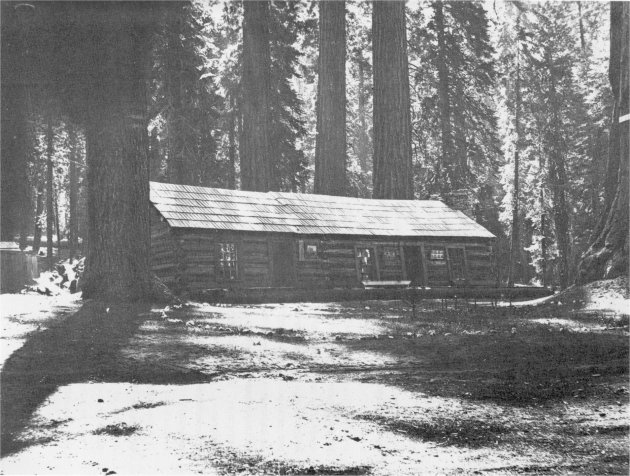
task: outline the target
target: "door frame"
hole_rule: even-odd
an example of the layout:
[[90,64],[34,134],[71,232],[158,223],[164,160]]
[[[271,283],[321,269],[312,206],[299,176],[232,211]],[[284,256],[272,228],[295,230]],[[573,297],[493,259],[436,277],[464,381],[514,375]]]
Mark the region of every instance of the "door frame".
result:
[[466,253],[466,249],[465,245],[445,245],[446,256],[450,281],[455,285],[455,279],[453,275],[451,255],[450,250],[453,249],[457,249],[462,250],[462,268],[464,276],[463,277],[463,282],[467,285],[469,281],[469,273]]
[[295,239],[291,238],[274,237],[268,239],[269,275],[269,282],[271,287],[287,287],[286,284],[279,284],[276,279],[276,275],[277,267],[275,262],[275,254],[276,246],[286,246],[290,250],[289,257],[290,255],[291,264],[288,276],[286,278],[287,283],[295,283],[297,275],[295,254],[297,243]]

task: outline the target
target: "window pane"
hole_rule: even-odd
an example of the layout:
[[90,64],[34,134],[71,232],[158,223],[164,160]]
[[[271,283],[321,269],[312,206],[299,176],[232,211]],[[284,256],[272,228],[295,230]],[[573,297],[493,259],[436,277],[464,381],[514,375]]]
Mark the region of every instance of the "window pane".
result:
[[431,250],[430,255],[430,259],[433,260],[444,260],[445,258],[444,250],[437,250],[433,249],[435,250]]
[[317,245],[313,244],[307,244],[306,247],[305,254],[305,258],[308,259],[317,259]]
[[238,278],[237,268],[237,252],[235,243],[219,243],[218,250],[217,277],[222,280],[234,280]]

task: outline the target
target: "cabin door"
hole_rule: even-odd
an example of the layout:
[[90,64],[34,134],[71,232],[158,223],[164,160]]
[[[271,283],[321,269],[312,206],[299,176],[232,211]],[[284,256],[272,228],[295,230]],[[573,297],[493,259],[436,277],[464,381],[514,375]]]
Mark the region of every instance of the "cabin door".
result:
[[272,273],[272,282],[273,286],[293,286],[295,283],[294,252],[294,243],[290,240],[283,240],[281,241],[274,241],[271,243]]
[[447,250],[447,254],[449,269],[450,273],[451,283],[455,285],[465,283],[466,279],[466,270],[464,254],[464,248],[453,248],[449,247]]
[[377,259],[374,247],[368,247],[366,248],[360,247],[355,248],[358,275],[360,282],[369,281],[375,281],[379,279],[378,266],[376,260]]
[[403,250],[405,259],[405,266],[407,277],[411,282],[411,286],[416,286],[427,285],[424,282],[424,276],[423,269],[424,263],[422,257],[423,248],[419,246],[405,246]]

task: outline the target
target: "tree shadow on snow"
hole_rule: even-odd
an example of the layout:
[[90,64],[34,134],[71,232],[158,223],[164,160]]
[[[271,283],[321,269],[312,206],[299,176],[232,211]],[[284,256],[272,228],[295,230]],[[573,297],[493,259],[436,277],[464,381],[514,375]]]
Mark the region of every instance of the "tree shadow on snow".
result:
[[614,381],[627,374],[629,349],[627,337],[619,333],[571,332],[536,323],[512,322],[501,325],[495,322],[492,330],[477,334],[449,327],[429,334],[422,328],[422,333],[408,338],[394,333],[400,329],[392,329],[395,339],[383,338],[343,342],[350,352],[370,352],[387,355],[399,361],[415,362],[415,364],[398,372],[366,376],[365,381],[378,381],[433,395],[491,401],[504,404],[520,406],[577,397],[583,398],[602,391],[602,384],[610,379]]
[[147,368],[134,368],[120,356],[119,350],[136,331],[150,308],[148,304],[112,305],[88,301],[79,311],[45,330],[31,334],[25,344],[8,358],[0,374],[1,382],[0,416],[2,421],[0,448],[0,456],[7,456],[37,442],[20,440],[20,434],[37,408],[60,387],[68,384],[89,381],[151,381],[155,383],[185,383],[203,380],[203,376],[177,369],[163,369],[147,372]]

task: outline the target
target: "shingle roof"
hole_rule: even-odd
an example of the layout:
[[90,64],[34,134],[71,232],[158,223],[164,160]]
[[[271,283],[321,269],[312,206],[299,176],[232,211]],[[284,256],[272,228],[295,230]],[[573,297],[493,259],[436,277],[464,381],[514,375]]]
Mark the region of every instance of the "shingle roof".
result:
[[324,234],[333,235],[394,236],[462,237],[493,238],[491,233],[461,212],[451,209],[440,201],[430,200],[387,200],[365,199],[321,195],[272,192],[264,193],[150,182],[150,201],[173,228],[194,228],[243,231],[281,232],[312,235]]

